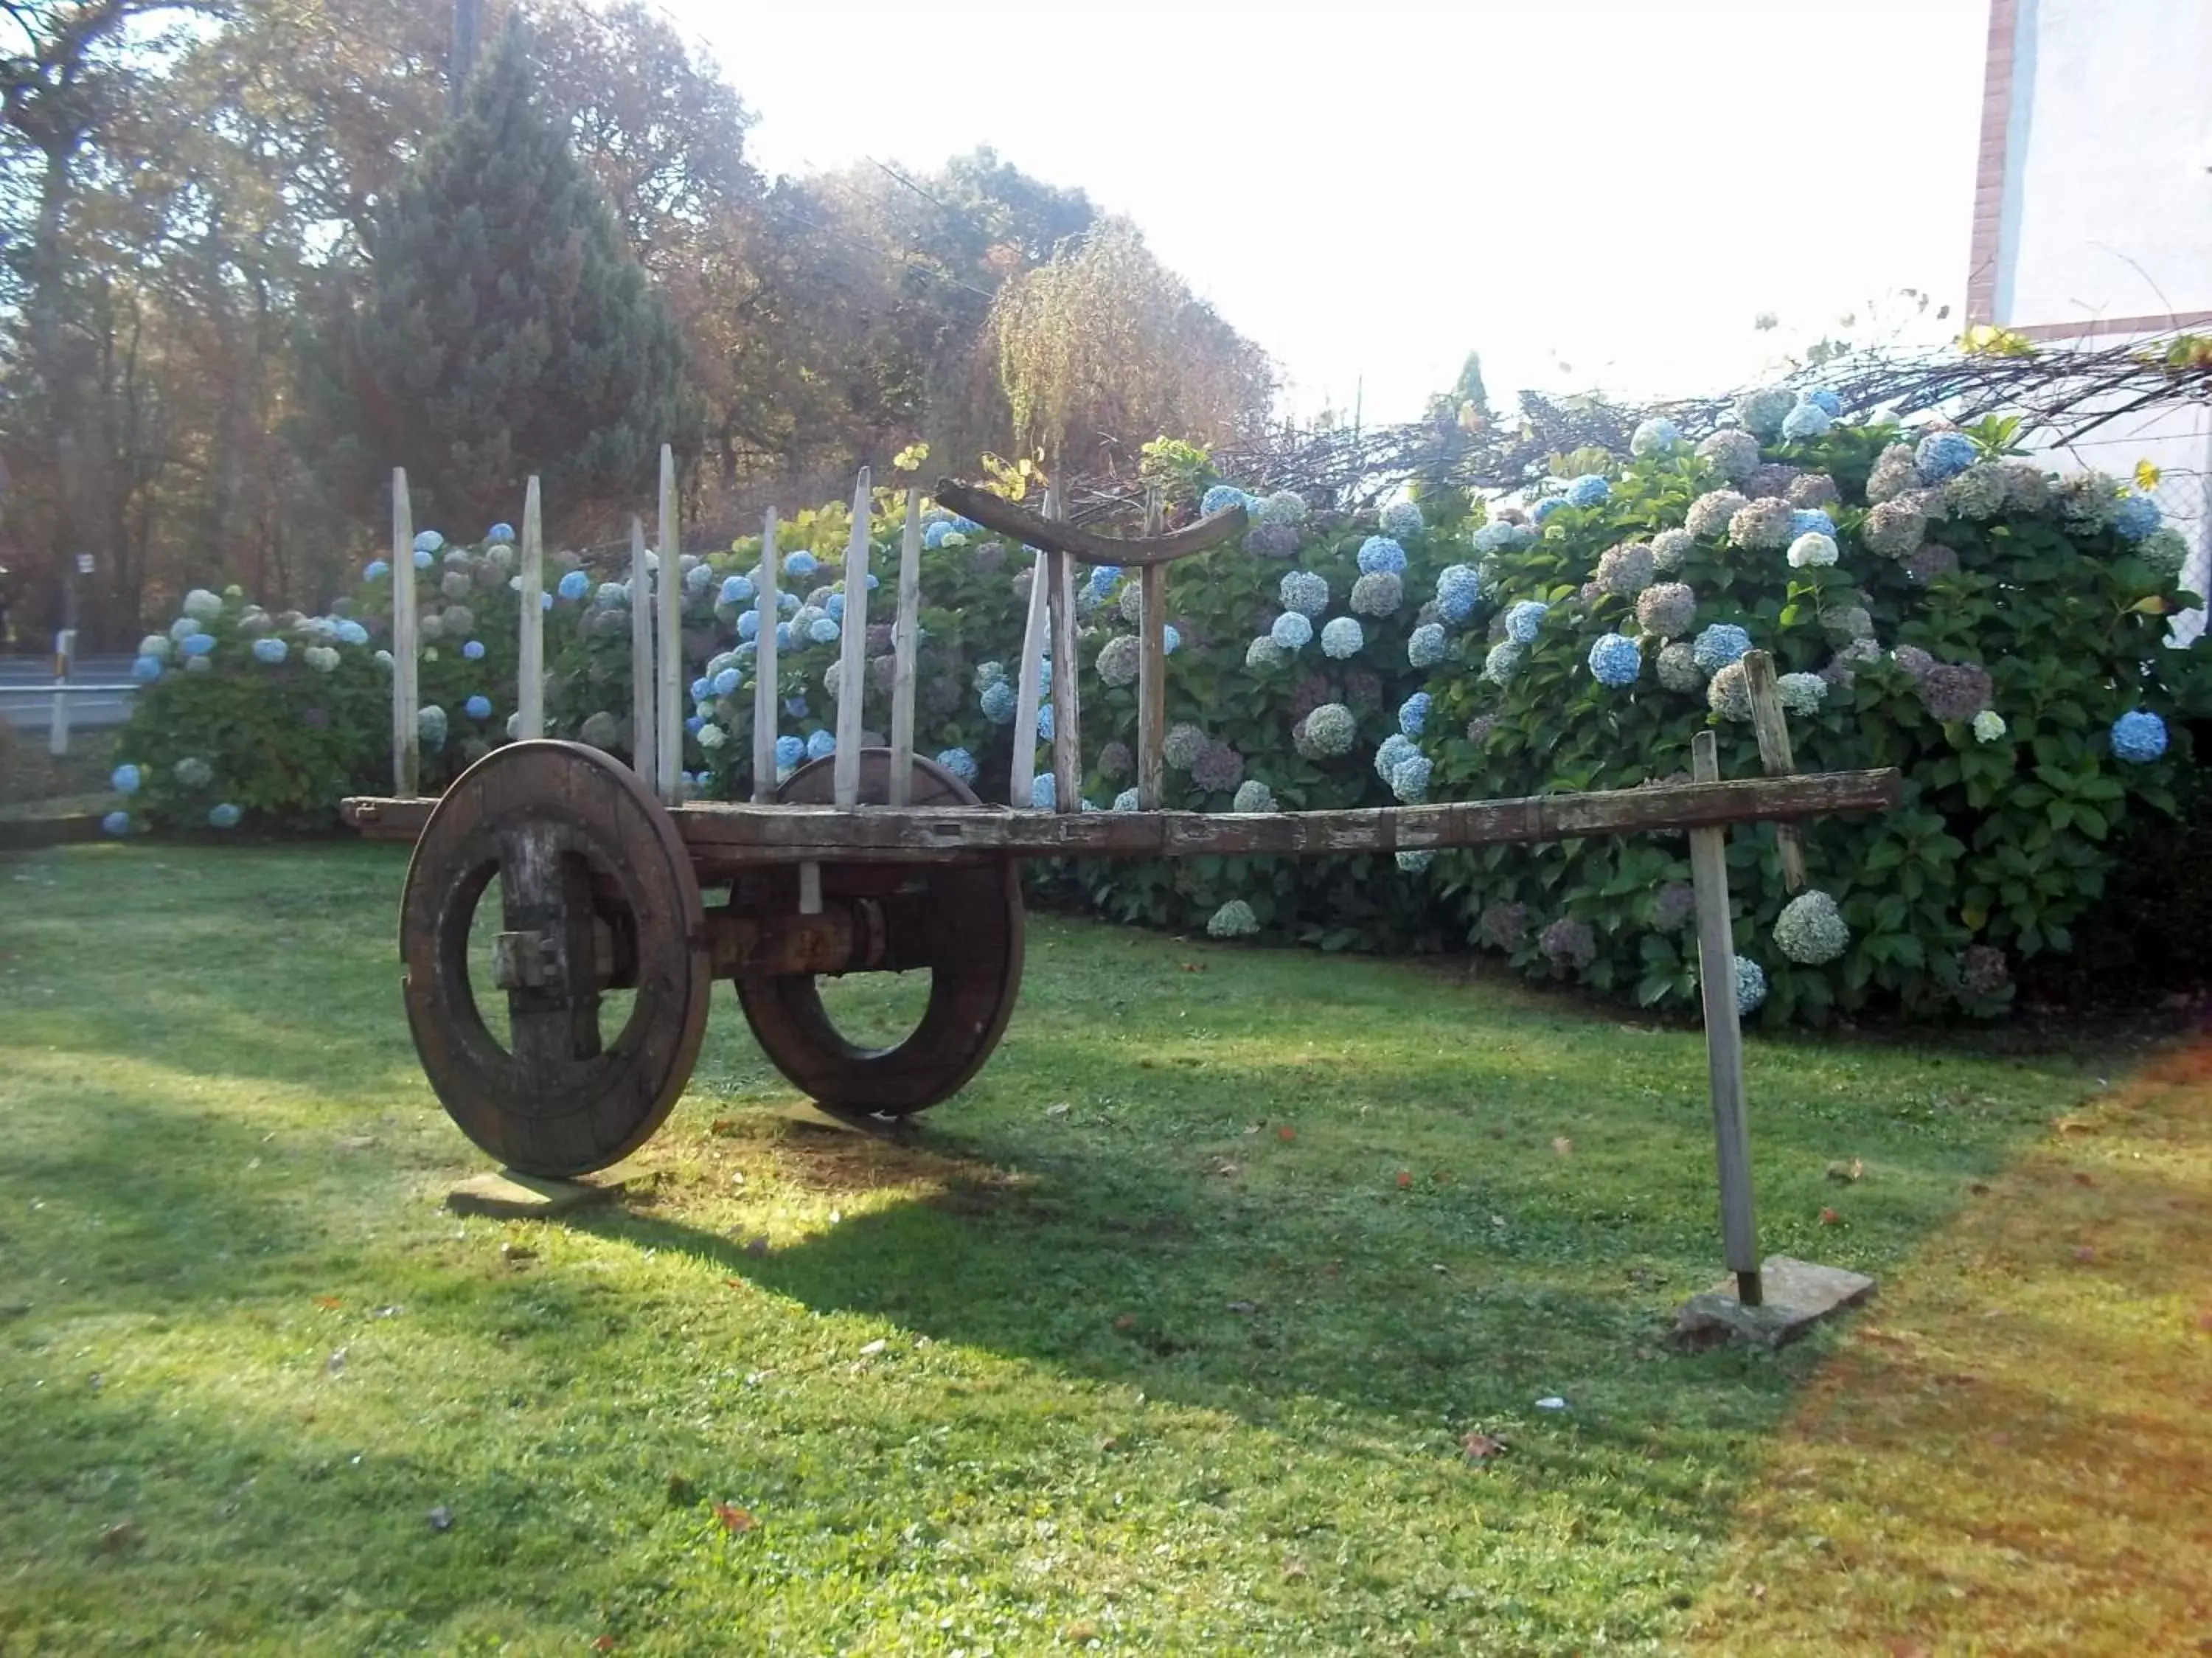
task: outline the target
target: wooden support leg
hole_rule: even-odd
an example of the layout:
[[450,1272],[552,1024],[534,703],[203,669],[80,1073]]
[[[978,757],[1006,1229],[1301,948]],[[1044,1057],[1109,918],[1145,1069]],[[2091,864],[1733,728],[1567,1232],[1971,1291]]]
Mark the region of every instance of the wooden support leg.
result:
[[[1737,1278],[1740,1301],[1754,1308],[1763,1298],[1752,1197],[1735,962],[1723,829],[1713,827],[1691,830],[1690,838],[1701,985],[1714,1118],[1725,1261]],[[1720,780],[1715,736],[1705,730],[1693,741],[1693,782],[1713,783]]]
[[1045,554],[1036,553],[1016,695],[1016,714],[1009,781],[1009,804],[1017,810],[1029,809],[1032,802],[1040,675],[1047,649],[1048,602],[1050,587],[1049,566]]
[[642,521],[634,515],[631,521],[630,612],[632,664],[631,770],[650,787],[655,779],[657,762],[657,703],[652,578]]
[[[1764,650],[1747,651],[1742,661],[1751,699],[1755,732],[1765,771],[1771,777],[1793,774],[1795,767],[1785,715],[1780,704],[1771,655]],[[1808,882],[1799,826],[1790,822],[1777,825],[1778,844],[1785,890],[1793,894],[1804,891]]]
[[840,808],[851,808],[858,803],[862,720],[866,674],[864,656],[871,523],[871,470],[864,466],[859,472],[852,509],[852,524],[844,564],[843,590],[844,607],[841,627],[835,758],[832,763],[835,802]]
[[[1164,687],[1165,567],[1149,564],[1138,573],[1142,608],[1139,629],[1139,732],[1137,762],[1139,810],[1156,811],[1163,808],[1164,788]],[[1163,507],[1157,490],[1148,492],[1145,533],[1149,537],[1158,533]]]
[[672,448],[665,445],[661,450],[659,504],[657,686],[657,785],[662,802],[673,806],[681,800],[681,775],[685,732],[682,696],[684,671],[681,622],[684,588]]
[[542,516],[540,480],[534,473],[527,479],[521,551],[518,652],[517,728],[520,740],[538,740],[544,736],[544,679],[543,650],[544,609],[541,600],[544,586]]
[[775,800],[778,786],[775,752],[781,705],[776,630],[780,617],[778,597],[779,564],[776,513],[771,506],[764,515],[762,558],[757,594],[756,674],[753,801],[764,803]]
[[893,631],[894,668],[890,735],[892,753],[888,780],[888,804],[905,808],[910,802],[915,736],[921,552],[922,546],[920,491],[908,490]]
[[392,555],[393,607],[391,649],[393,658],[392,704],[395,794],[404,798],[420,794],[420,739],[418,720],[418,637],[411,506],[404,469],[395,469],[392,477]]

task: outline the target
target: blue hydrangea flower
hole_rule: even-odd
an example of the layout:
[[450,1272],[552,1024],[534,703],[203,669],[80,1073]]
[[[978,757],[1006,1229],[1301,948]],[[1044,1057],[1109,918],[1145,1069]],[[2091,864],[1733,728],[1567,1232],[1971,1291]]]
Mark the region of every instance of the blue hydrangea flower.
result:
[[1800,393],[1800,402],[1819,407],[1832,418],[1840,418],[1843,412],[1842,400],[1837,393],[1828,387],[1816,387]]
[[142,655],[135,659],[131,670],[131,678],[137,684],[150,684],[159,680],[163,671],[161,662],[155,657]]
[[805,746],[805,752],[809,760],[818,760],[834,754],[836,747],[836,740],[833,733],[827,728],[818,729],[807,737]]
[[1036,722],[1037,736],[1041,741],[1049,741],[1053,739],[1054,721],[1052,704],[1048,702],[1039,704]]
[[1748,632],[1738,625],[1716,622],[1708,625],[1693,640],[1692,655],[1694,664],[1708,674],[1736,661],[1753,646]]
[[1522,600],[1510,607],[1504,617],[1506,636],[1514,643],[1524,645],[1532,644],[1538,637],[1541,624],[1548,611],[1548,606],[1542,601]]
[[708,702],[714,694],[712,681],[702,676],[691,681],[688,691],[690,700],[696,704]]
[[433,568],[436,561],[434,553],[418,548],[412,552],[412,562],[417,570],[426,570]]
[[1636,641],[1617,633],[1608,632],[1594,642],[1588,655],[1588,664],[1594,677],[1603,685],[1616,688],[1633,684],[1640,674],[1642,661],[1640,649]]
[[1409,738],[1421,736],[1432,702],[1431,694],[1425,691],[1416,692],[1399,707],[1398,718],[1401,733]]
[[1592,508],[1605,503],[1610,497],[1610,483],[1601,473],[1586,473],[1577,478],[1569,485],[1565,498],[1571,506],[1580,509]]
[[1381,527],[1386,537],[1401,539],[1421,533],[1425,527],[1425,517],[1419,506],[1413,501],[1399,501],[1384,509],[1380,516]]
[[711,688],[716,696],[726,698],[734,695],[741,687],[742,677],[736,667],[726,667],[714,676]]
[[1429,623],[1417,627],[1408,638],[1407,653],[1409,663],[1415,667],[1432,667],[1444,661],[1449,653],[1447,636],[1441,624]]
[[809,704],[804,696],[794,695],[785,699],[784,711],[790,718],[803,719],[808,716],[810,710]]
[[1533,533],[1527,526],[1507,520],[1498,520],[1483,524],[1471,536],[1471,546],[1477,553],[1493,553],[1515,551],[1527,546],[1533,538]]
[[1056,781],[1053,773],[1045,772],[1033,776],[1030,789],[1030,804],[1033,809],[1046,810],[1056,809]]
[[779,590],[777,597],[777,608],[779,614],[788,617],[795,614],[801,607],[799,596],[786,588]]
[[445,546],[445,539],[441,533],[434,529],[423,529],[413,538],[413,550],[419,554],[423,553],[436,554]]
[[1108,564],[1092,567],[1088,576],[1088,586],[1094,597],[1103,599],[1109,594],[1121,575],[1121,569],[1117,566]]
[[125,763],[116,766],[111,773],[111,787],[116,793],[126,795],[136,794],[143,782],[140,768],[134,764]]
[[388,578],[391,572],[391,566],[387,560],[378,558],[368,562],[363,570],[364,580],[373,582]]
[[486,648],[481,641],[471,638],[463,644],[462,652],[464,658],[470,661],[481,661],[486,654]]
[[231,802],[220,802],[210,808],[206,820],[212,828],[226,830],[236,827],[242,820],[243,813],[241,807]]
[[1002,679],[988,685],[981,694],[981,710],[993,724],[1010,724],[1017,714],[1017,700],[1013,686]]
[[1343,660],[1356,655],[1364,646],[1364,632],[1358,620],[1350,617],[1338,617],[1326,624],[1320,633],[1323,652],[1332,659]]
[[1481,602],[1483,582],[1476,568],[1462,563],[1446,567],[1437,576],[1434,594],[1443,619],[1458,625],[1469,620]]
[[448,735],[447,719],[443,707],[430,704],[417,710],[417,734],[422,745],[432,749],[442,747]]
[[792,577],[803,578],[813,576],[819,568],[819,563],[811,553],[803,549],[791,552],[784,559],[783,570]]
[[204,634],[204,630],[198,619],[189,616],[180,616],[171,624],[168,632],[172,641],[181,642],[188,638]]
[[846,614],[846,600],[844,594],[841,591],[831,594],[826,602],[825,607],[831,618],[842,623]]
[[1401,763],[1420,752],[1412,741],[1401,733],[1393,733],[1378,747],[1374,760],[1374,766],[1378,777],[1388,783]]
[[1802,442],[1818,437],[1826,433],[1833,424],[1834,417],[1817,403],[1804,401],[1795,405],[1784,418],[1780,430],[1782,438],[1790,442]]
[[560,599],[571,602],[581,602],[591,590],[591,582],[587,574],[580,570],[569,571],[562,576],[557,585],[556,591]]
[[973,784],[978,775],[977,763],[966,747],[955,747],[940,750],[935,756],[936,764],[964,783]]
[[817,618],[810,625],[808,631],[810,640],[816,643],[826,644],[837,642],[841,637],[841,629],[838,622],[829,615]]
[[1314,572],[1295,570],[1285,574],[1279,583],[1279,598],[1285,609],[1312,618],[1324,614],[1330,602],[1330,588],[1326,578]]
[[2130,543],[2141,542],[2159,528],[2162,520],[2162,513],[2156,502],[2148,497],[2130,493],[2118,497],[2111,509],[2109,521],[2115,533]]
[[777,738],[775,747],[775,763],[780,771],[794,768],[806,757],[806,743],[795,735],[783,735]]
[[1125,813],[1134,812],[1140,809],[1139,790],[1133,787],[1121,790],[1115,796],[1110,808],[1114,812]]
[[1838,533],[1834,521],[1826,511],[1816,509],[1794,510],[1792,514],[1791,534],[1793,538],[1808,533],[1818,533],[1834,539]]
[[256,660],[268,665],[283,664],[289,654],[289,647],[283,639],[271,635],[255,639],[252,646],[252,652]]
[[[1388,536],[1369,536],[1363,543],[1357,555],[1358,566],[1363,573],[1402,574],[1407,566],[1407,554],[1399,541]],[[1410,507],[1411,503],[1400,503]]]
[[737,631],[739,639],[757,642],[760,625],[760,618],[758,610],[748,610],[741,613],[738,619]]
[[129,812],[116,810],[106,814],[101,820],[101,827],[104,833],[112,837],[124,837],[131,833],[134,826]]
[[1966,470],[1975,462],[1978,454],[1972,441],[1960,432],[1939,430],[1921,438],[1914,451],[1915,462],[1923,482],[1930,484],[1940,482]]
[[2109,736],[2114,757],[2130,764],[2148,764],[2160,759],[2168,748],[2168,732],[2160,715],[2146,710],[2135,710],[2121,715],[2112,724]]
[[1662,415],[1645,419],[1638,425],[1632,436],[1630,448],[1632,454],[1639,457],[1669,452],[1682,442],[1682,433],[1675,423]]
[[1567,507],[1569,503],[1565,497],[1547,497],[1537,503],[1529,509],[1530,521],[1536,526],[1540,527],[1553,515]]
[[349,619],[339,621],[334,635],[342,643],[356,646],[366,645],[369,640],[368,631],[360,622]]
[[1314,637],[1313,625],[1306,615],[1296,610],[1287,610],[1276,618],[1270,630],[1270,636],[1279,646],[1288,651],[1294,652],[1303,649]]
[[1735,997],[1739,1015],[1744,1016],[1756,1011],[1766,998],[1768,989],[1766,976],[1759,963],[1736,955],[1733,960]]
[[1432,762],[1425,755],[1415,753],[1403,759],[1390,773],[1389,783],[1393,792],[1401,802],[1416,805],[1425,801],[1432,771]]
[[923,541],[926,548],[933,552],[942,547],[947,536],[957,533],[951,520],[941,520],[931,522],[924,531]]
[[1426,870],[1433,862],[1436,855],[1431,849],[1401,850],[1395,854],[1397,867],[1403,872],[1418,873]]
[[1163,655],[1172,655],[1180,646],[1181,637],[1178,631],[1173,624],[1164,624],[1163,627]]
[[1224,484],[1210,487],[1200,499],[1200,516],[1209,516],[1233,507],[1245,505],[1247,498],[1244,491],[1233,486]]
[[212,635],[198,632],[183,639],[179,647],[181,655],[187,659],[208,656],[215,650],[216,642]]
[[774,632],[774,637],[780,650],[788,650],[793,647],[795,637],[792,625],[788,622],[778,622]]
[[744,575],[733,575],[725,578],[720,591],[719,604],[733,607],[750,602],[755,599],[757,590],[752,581]]
[[482,693],[471,695],[464,703],[464,712],[470,719],[480,722],[489,718],[493,710],[493,705],[489,698]]

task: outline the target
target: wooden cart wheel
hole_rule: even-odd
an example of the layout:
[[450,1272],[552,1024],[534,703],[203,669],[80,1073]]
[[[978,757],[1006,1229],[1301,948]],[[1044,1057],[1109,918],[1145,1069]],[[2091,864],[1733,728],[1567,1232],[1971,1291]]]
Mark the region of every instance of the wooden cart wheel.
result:
[[[1024,955],[1024,913],[1018,865],[1007,862],[981,865],[837,867],[824,869],[824,885],[834,889],[842,875],[882,887],[878,904],[886,936],[886,965],[905,969],[927,966],[932,975],[927,1004],[912,1033],[890,1047],[858,1045],[839,1032],[823,1008],[817,975],[740,976],[736,989],[748,1021],[763,1051],[781,1073],[817,1102],[833,1111],[896,1117],[920,1112],[956,1094],[981,1070],[1004,1033],[1018,992]],[[965,784],[932,761],[914,759],[909,800],[914,806],[980,803]],[[834,760],[824,759],[796,771],[779,794],[784,803],[831,804]],[[890,751],[871,748],[861,754],[860,800],[871,805],[886,802]]]
[[[433,811],[418,840],[406,879],[401,921],[406,1006],[414,1041],[432,1087],[457,1125],[477,1145],[523,1173],[567,1177],[605,1167],[635,1151],[664,1120],[691,1073],[704,1032],[713,982],[691,862],[667,813],[628,768],[591,747],[536,740],[501,747],[463,773]],[[500,880],[503,924],[493,948],[492,984],[507,995],[508,1033],[504,1045],[485,1023],[469,968],[471,922],[493,877]],[[602,1033],[602,991],[634,987],[635,999],[619,1032]]]

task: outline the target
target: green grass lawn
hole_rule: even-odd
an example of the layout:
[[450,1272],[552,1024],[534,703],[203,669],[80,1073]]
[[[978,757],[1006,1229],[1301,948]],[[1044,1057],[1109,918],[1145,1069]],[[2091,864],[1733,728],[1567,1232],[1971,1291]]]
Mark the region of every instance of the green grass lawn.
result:
[[[1658,1340],[1676,1301],[1720,1276],[1701,1034],[1431,967],[1214,946],[1051,918],[1032,919],[1026,994],[998,1058],[908,1147],[799,1129],[725,992],[690,1095],[635,1164],[634,1199],[560,1224],[456,1220],[439,1207],[452,1180],[485,1165],[446,1120],[417,1070],[398,1003],[394,924],[404,854],[339,841],[306,847],[87,846],[0,864],[0,1654],[128,1651],[562,1653],[1601,1652],[1671,1649],[1723,1557],[1734,1513],[1827,1337],[1783,1356],[1673,1355]],[[1747,1066],[1764,1247],[1881,1273],[1906,1259],[2030,1137],[2098,1086],[2090,1061],[1839,1039],[1752,1041]],[[839,994],[884,1016],[902,987],[860,980]],[[1472,1461],[1469,1434],[1507,1448]]]

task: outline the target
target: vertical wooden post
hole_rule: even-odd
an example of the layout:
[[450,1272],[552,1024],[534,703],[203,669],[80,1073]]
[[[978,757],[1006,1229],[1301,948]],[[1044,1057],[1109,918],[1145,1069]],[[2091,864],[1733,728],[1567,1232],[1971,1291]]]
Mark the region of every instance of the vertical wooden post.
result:
[[837,807],[850,808],[858,805],[861,738],[865,692],[865,638],[872,504],[870,499],[871,470],[864,466],[858,474],[852,509],[852,523],[844,564],[844,612],[841,622],[836,748],[833,764],[833,798]]
[[1045,656],[1050,575],[1045,554],[1036,552],[1016,692],[1016,709],[1008,802],[1016,810],[1030,808],[1034,781],[1040,672]]
[[920,491],[910,488],[907,493],[893,636],[895,667],[890,725],[891,759],[888,783],[888,803],[897,808],[909,804],[915,717],[920,565],[922,540]]
[[392,477],[392,624],[391,649],[393,657],[392,704],[395,794],[403,798],[420,793],[420,737],[418,720],[417,620],[411,507],[404,469],[395,469]]
[[777,650],[779,556],[777,547],[777,519],[774,507],[765,512],[756,605],[757,621],[756,632],[753,799],[757,802],[773,802],[777,791],[776,746],[780,710]]
[[[1165,566],[1147,564],[1139,573],[1142,608],[1139,632],[1138,783],[1139,810],[1158,810],[1163,807],[1164,785],[1164,686]],[[1156,488],[1148,491],[1144,533],[1148,536],[1158,534],[1163,516],[1160,493]]]
[[653,599],[653,585],[642,520],[634,514],[631,521],[630,595],[631,671],[631,766],[639,779],[651,788],[656,781],[658,759],[657,700]]
[[[1060,814],[1079,812],[1082,779],[1079,698],[1077,653],[1077,621],[1074,607],[1075,559],[1063,552],[1052,557],[1052,700],[1054,710],[1053,765],[1055,781],[1054,809]],[[1047,491],[1046,515],[1056,519],[1064,515],[1065,505],[1054,490]]]
[[532,474],[527,482],[521,539],[517,710],[519,737],[525,741],[544,736],[544,699],[542,513],[540,479]]
[[[1723,829],[1712,827],[1690,831],[1694,899],[1726,1265],[1736,1276],[1740,1301],[1755,1307],[1764,1299],[1753,1216],[1733,942]],[[1716,738],[1711,731],[1699,731],[1693,739],[1692,780],[1701,783],[1719,781]]]
[[683,658],[681,625],[684,592],[672,448],[665,444],[661,451],[659,503],[658,600],[659,604],[657,749],[658,759],[658,792],[665,803],[674,805],[680,801],[684,730],[682,698]]
[[[1742,659],[1763,769],[1769,775],[1789,775],[1796,771],[1786,719],[1779,700],[1772,658],[1765,650],[1751,650]],[[1799,826],[1786,822],[1775,826],[1785,890],[1794,894],[1804,890],[1808,881]]]

